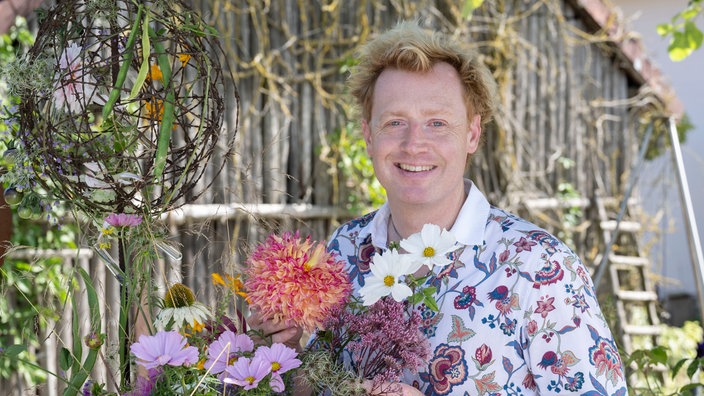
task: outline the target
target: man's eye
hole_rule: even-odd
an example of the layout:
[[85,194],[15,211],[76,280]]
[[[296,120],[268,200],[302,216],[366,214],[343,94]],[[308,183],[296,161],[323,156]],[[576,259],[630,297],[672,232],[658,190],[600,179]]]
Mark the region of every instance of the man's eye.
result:
[[401,124],[401,122],[397,120],[394,120],[389,122],[389,126],[400,126]]
[[431,124],[434,127],[441,127],[445,125],[445,123],[441,121],[432,121]]

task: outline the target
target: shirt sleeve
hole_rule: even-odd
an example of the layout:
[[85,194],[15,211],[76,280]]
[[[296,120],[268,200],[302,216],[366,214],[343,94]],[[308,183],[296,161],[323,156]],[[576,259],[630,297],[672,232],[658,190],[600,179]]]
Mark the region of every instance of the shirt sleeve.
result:
[[572,251],[563,245],[552,251],[544,251],[530,258],[538,261],[535,271],[530,275],[533,285],[527,284],[531,290],[526,292],[528,299],[524,319],[523,337],[527,364],[533,375],[534,385],[541,394],[552,394],[565,391],[588,395],[627,395],[627,389],[623,365],[617,346],[598,303],[593,283],[583,263]]

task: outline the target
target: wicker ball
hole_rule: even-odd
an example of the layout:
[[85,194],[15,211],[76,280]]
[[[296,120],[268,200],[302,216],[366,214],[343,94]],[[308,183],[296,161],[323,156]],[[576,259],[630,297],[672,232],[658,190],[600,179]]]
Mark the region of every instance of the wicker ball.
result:
[[208,188],[222,168],[232,149],[235,131],[223,131],[224,105],[222,95],[225,83],[220,63],[222,50],[214,33],[197,14],[178,1],[85,0],[59,2],[41,23],[36,40],[28,55],[28,70],[44,70],[44,74],[34,75],[33,88],[21,94],[20,115],[20,136],[44,187],[86,213],[122,212],[157,214],[192,201]]

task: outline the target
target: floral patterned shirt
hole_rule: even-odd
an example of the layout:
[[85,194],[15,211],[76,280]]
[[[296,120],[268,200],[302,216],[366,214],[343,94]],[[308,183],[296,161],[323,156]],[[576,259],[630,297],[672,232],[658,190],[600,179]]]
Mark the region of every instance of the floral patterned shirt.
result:
[[[431,357],[420,373],[407,375],[403,382],[413,385],[428,395],[528,395],[545,394],[626,395],[627,391],[621,358],[597,301],[593,284],[586,268],[574,252],[551,234],[529,222],[492,206],[471,181],[466,180],[467,198],[451,231],[464,247],[451,254],[452,263],[426,280],[437,288],[436,297],[440,310],[436,313],[420,303],[416,308],[424,319],[421,329],[431,342]],[[386,203],[378,210],[344,224],[332,235],[328,247],[346,261],[356,291],[363,285],[372,256],[387,250],[387,223],[390,212]]]

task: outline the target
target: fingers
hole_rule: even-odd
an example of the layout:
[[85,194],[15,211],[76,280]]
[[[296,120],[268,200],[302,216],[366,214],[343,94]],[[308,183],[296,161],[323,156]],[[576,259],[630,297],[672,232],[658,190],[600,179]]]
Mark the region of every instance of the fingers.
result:
[[[300,343],[303,332],[301,328],[297,327],[290,321],[275,321],[272,319],[265,319],[257,312],[253,312],[251,316],[247,320],[248,325],[260,336],[272,343],[281,343],[286,345],[299,351],[301,350]],[[253,338],[256,344],[264,341],[255,335]]]

